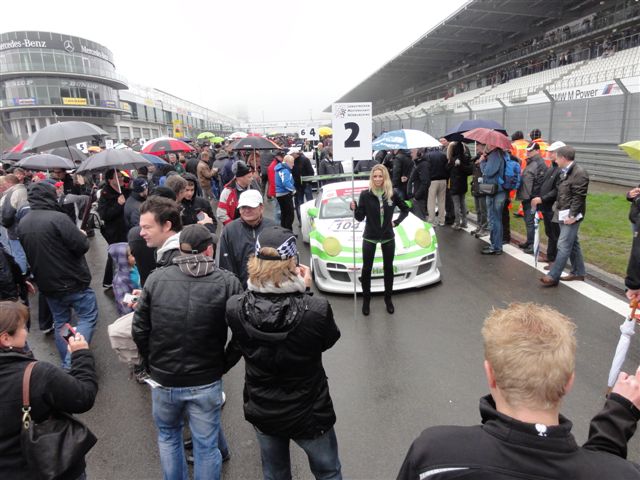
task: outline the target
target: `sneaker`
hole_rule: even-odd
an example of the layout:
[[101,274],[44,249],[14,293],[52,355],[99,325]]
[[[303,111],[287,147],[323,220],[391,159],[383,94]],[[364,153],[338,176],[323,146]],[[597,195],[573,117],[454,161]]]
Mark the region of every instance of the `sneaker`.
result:
[[103,285],[102,285],[105,290],[111,289],[112,288],[112,284],[109,284],[103,283]]
[[476,234],[475,233],[476,238],[481,238],[485,237],[489,235],[489,231],[484,229],[482,230]]
[[42,330],[41,330],[43,335],[48,335],[54,332],[55,331],[55,327],[52,326],[46,329]]
[[454,224],[452,227],[453,230],[460,230],[463,228],[460,225]]

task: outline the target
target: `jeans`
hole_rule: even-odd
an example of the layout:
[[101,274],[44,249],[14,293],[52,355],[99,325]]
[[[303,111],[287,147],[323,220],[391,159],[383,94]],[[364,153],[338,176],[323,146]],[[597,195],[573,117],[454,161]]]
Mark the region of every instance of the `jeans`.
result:
[[482,196],[474,196],[474,201],[477,218],[477,222],[478,228],[485,230],[487,229],[488,225],[487,206],[486,197]]
[[438,222],[441,226],[445,224],[446,206],[446,190],[447,180],[432,180],[429,188],[428,201],[429,223],[436,225],[435,221],[436,219],[436,205],[437,203],[438,215]]
[[222,456],[218,447],[220,431],[220,417],[222,402],[222,380],[207,385],[188,387],[159,387],[152,389],[152,404],[153,416],[158,432],[158,444],[164,480],[188,480],[188,471],[183,443],[183,434],[184,412],[188,415],[194,454],[194,480],[213,480],[221,478]]
[[452,199],[453,203],[453,210],[455,218],[454,221],[454,225],[458,225],[464,228],[468,227],[467,226],[467,209],[465,201],[465,193],[461,194],[451,194]]
[[545,233],[548,239],[547,250],[546,254],[549,262],[554,262],[557,254],[557,247],[560,231],[560,227],[558,223],[552,221],[553,217],[553,211],[550,207],[549,209],[543,209],[542,211],[545,229]]
[[524,214],[524,219],[526,230],[526,241],[527,245],[532,246],[534,245],[535,227],[534,218],[538,211],[531,211],[531,200],[523,200],[522,202]]
[[503,234],[502,217],[503,206],[505,201],[506,195],[504,190],[493,195],[486,196],[486,202],[489,224],[491,249],[494,251],[502,251],[502,238]]
[[[385,296],[389,297],[392,295],[394,279],[393,265],[393,261],[395,253],[395,240],[393,239],[384,243],[380,243],[383,259],[384,284]],[[370,296],[371,277],[374,258],[378,243],[370,242],[364,239],[362,243],[363,263],[361,278],[362,291],[365,296]]]
[[[338,450],[337,439],[333,428],[321,436],[313,439],[292,439],[295,443],[303,449],[308,456],[310,468],[316,480],[342,480],[341,466],[338,456]],[[257,440],[260,446],[264,480],[292,480],[289,445],[290,439],[265,434],[256,429]]]
[[297,190],[295,196],[295,208],[298,220],[301,224],[300,206],[307,201],[313,200],[312,187],[310,183],[304,183],[302,188]]
[[45,296],[52,314],[55,328],[55,338],[56,346],[59,352],[63,368],[69,369],[71,356],[67,348],[67,343],[65,339],[61,337],[61,331],[65,324],[71,322],[71,308],[75,311],[78,317],[78,322],[76,327],[77,331],[83,335],[89,344],[97,322],[98,312],[96,297],[94,292],[90,287],[82,291],[69,293],[60,297]]
[[22,246],[19,240],[15,240],[9,239],[10,252],[16,262],[19,266],[23,274],[27,273],[28,265],[26,255]]
[[568,260],[570,261],[572,266],[570,274],[584,276],[585,274],[585,267],[578,237],[580,222],[576,222],[570,225],[560,224],[560,234],[558,239],[557,252],[554,264],[548,274],[556,281],[559,281],[561,275],[565,267]]

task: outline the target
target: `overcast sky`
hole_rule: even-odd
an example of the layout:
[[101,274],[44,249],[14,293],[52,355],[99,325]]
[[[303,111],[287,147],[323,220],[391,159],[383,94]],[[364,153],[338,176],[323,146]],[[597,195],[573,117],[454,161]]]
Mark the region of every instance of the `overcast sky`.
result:
[[225,2],[184,0],[180,1],[114,0],[99,3],[75,0],[2,1],[1,31],[28,30],[50,31],[79,36],[102,44],[113,52],[117,71],[130,81],[157,88],[224,113],[234,114],[234,105],[245,105],[252,120],[299,120],[317,116],[327,106],[351,89],[465,3],[465,0],[400,0],[367,2],[343,0],[306,1],[300,0],[252,0]]

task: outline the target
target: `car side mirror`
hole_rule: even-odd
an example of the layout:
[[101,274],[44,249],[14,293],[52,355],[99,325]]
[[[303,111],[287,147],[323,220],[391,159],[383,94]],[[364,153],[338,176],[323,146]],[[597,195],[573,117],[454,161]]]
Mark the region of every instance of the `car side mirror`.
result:
[[317,218],[318,216],[318,208],[314,207],[307,209],[307,213],[310,218]]

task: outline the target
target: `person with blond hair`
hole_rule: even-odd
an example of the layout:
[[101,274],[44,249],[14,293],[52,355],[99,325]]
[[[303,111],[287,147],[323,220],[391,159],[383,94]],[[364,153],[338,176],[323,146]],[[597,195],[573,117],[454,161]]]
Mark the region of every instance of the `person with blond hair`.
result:
[[592,420],[588,441],[580,448],[571,433],[572,423],[559,413],[563,398],[572,388],[575,376],[576,326],[570,319],[548,306],[524,303],[493,310],[485,320],[482,330],[484,342],[484,369],[491,394],[480,399],[481,425],[468,427],[460,426],[440,426],[427,429],[412,443],[397,478],[440,480],[472,478],[502,480],[520,478],[553,479],[640,479],[640,466],[626,461],[627,442],[634,432],[640,416],[640,367],[634,376],[621,373],[602,411]]
[[[362,314],[366,316],[370,314],[371,282],[371,275],[375,253],[378,245],[380,243],[383,259],[385,305],[388,313],[393,314],[395,310],[392,302],[393,280],[393,259],[395,255],[395,234],[393,228],[397,227],[408,215],[409,208],[400,196],[395,194],[387,168],[378,163],[370,172],[369,189],[361,192],[357,206],[355,201],[351,201],[351,209],[355,211],[355,218],[359,221],[366,221],[362,242],[363,262],[361,281],[363,296]],[[393,217],[396,207],[400,209],[400,214],[395,221]]]
[[278,226],[270,226],[261,231],[255,244],[255,256],[250,259],[248,267],[249,275],[247,292],[228,299],[226,307],[226,319],[232,333],[232,338],[225,351],[227,371],[244,356],[245,363],[244,416],[255,428],[262,461],[264,479],[292,479],[289,446],[291,439],[300,446],[308,456],[311,471],[316,479],[338,480],[342,478],[335,427],[336,418],[322,361],[322,354],[336,343],[340,336],[329,302],[324,297],[309,294],[311,279],[309,268],[298,264],[296,238],[291,232]]

